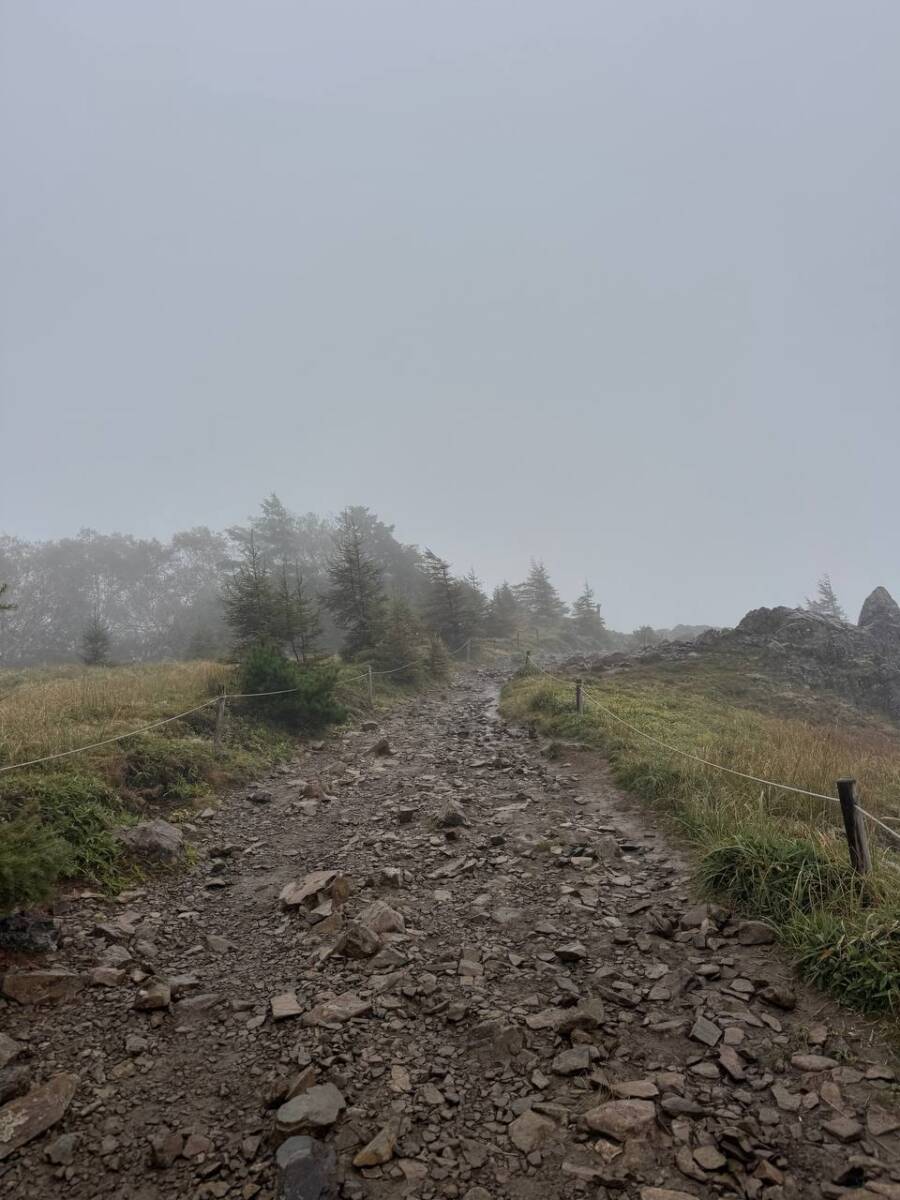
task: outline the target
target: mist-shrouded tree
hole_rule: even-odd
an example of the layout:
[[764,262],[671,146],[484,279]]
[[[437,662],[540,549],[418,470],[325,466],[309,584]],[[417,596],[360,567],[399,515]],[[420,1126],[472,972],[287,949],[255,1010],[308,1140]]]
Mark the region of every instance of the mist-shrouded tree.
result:
[[326,597],[326,604],[338,625],[345,633],[343,653],[349,657],[374,647],[381,638],[384,628],[386,597],[381,571],[368,552],[362,527],[352,510],[347,509],[341,515],[334,538],[334,552],[328,568],[329,587]]
[[466,639],[478,638],[484,634],[488,607],[488,599],[482,582],[478,577],[475,571],[472,567],[469,572],[459,581],[461,601],[461,617],[462,631]]
[[391,678],[398,683],[415,684],[421,679],[424,663],[423,646],[425,642],[425,631],[421,622],[409,604],[401,598],[395,597],[388,603],[382,637],[376,646],[372,658],[374,665],[380,670],[392,672]]
[[450,657],[446,645],[438,635],[434,635],[430,638],[428,661],[428,670],[431,677],[437,680],[445,680],[449,677],[450,669]]
[[643,650],[658,643],[660,639],[658,633],[650,625],[643,625],[635,630],[632,636],[637,645]]
[[522,613],[521,606],[508,582],[504,581],[501,585],[495,587],[487,606],[485,621],[485,633],[488,637],[501,639],[514,637],[518,629]]
[[80,656],[83,663],[89,666],[103,665],[108,663],[112,640],[110,630],[99,614],[94,614],[89,621],[82,634],[80,645]]
[[296,662],[305,663],[314,652],[315,645],[322,633],[322,627],[318,603],[305,586],[299,569],[295,564],[293,571],[289,571],[286,563],[282,563],[278,578],[277,592],[275,598],[276,619],[275,624],[278,641],[289,648]]
[[600,612],[600,605],[596,602],[595,593],[586,580],[583,591],[574,602],[572,606],[572,620],[575,630],[579,636],[596,644],[602,641],[605,633],[605,621]]
[[530,571],[525,581],[516,587],[517,597],[522,604],[531,623],[538,629],[548,629],[558,625],[567,612],[567,607],[560,597],[543,562],[532,560]]
[[457,649],[464,640],[464,598],[462,585],[451,573],[449,564],[427,548],[424,554],[422,568],[428,580],[428,591],[425,606],[425,614],[428,628],[448,646]]
[[846,623],[846,614],[839,602],[833,587],[829,574],[825,572],[818,582],[817,587],[817,596],[813,599],[807,598],[806,605],[808,610],[819,615],[832,618]]
[[231,630],[233,647],[239,655],[244,655],[251,647],[276,640],[278,636],[278,603],[265,560],[255,545],[255,539],[252,535],[242,550],[241,560],[224,585],[223,598],[228,624]]
[[6,583],[0,583],[0,613],[15,611],[16,605],[4,598],[7,594],[9,585]]

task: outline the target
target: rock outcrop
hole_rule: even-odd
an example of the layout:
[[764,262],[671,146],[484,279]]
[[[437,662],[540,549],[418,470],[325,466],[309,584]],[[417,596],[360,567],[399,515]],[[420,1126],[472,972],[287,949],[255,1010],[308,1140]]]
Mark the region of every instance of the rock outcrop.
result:
[[830,690],[862,708],[878,710],[900,720],[900,607],[884,587],[877,587],[864,602],[857,625],[809,611],[781,606],[750,610],[734,629],[710,630],[693,641],[662,643],[634,656],[615,654],[577,665],[596,671],[627,669],[628,664],[693,659],[711,654],[754,659],[759,671],[811,690]]

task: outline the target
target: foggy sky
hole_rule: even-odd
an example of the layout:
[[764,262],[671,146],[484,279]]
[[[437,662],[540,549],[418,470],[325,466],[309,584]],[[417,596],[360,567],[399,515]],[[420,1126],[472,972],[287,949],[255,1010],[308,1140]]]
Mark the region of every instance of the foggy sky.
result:
[[530,556],[541,557],[569,600],[588,576],[614,628],[701,621],[730,625],[756,604],[798,603],[827,569],[851,613],[876,583],[900,593],[897,460],[900,453],[900,7],[895,0],[634,0],[387,0],[365,1],[3,0],[0,36],[0,252],[0,531],[36,539],[74,533],[82,526],[160,536],[198,523],[220,528],[243,518],[273,489],[291,509],[333,512],[349,503],[368,503],[407,541],[430,545],[463,572],[472,564],[489,583],[524,577]]

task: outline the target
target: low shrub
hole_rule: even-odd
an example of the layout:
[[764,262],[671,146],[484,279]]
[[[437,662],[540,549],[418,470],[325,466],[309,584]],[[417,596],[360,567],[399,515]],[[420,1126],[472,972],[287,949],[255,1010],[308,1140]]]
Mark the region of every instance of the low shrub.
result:
[[334,695],[339,675],[338,665],[328,662],[300,665],[287,659],[274,648],[266,645],[257,645],[248,651],[240,667],[238,685],[242,693],[282,692],[280,695],[262,696],[242,702],[243,709],[255,719],[264,719],[296,731],[313,730],[344,720],[347,712]]
[[31,807],[15,815],[9,814],[0,821],[0,915],[17,906],[30,905],[46,899],[57,879],[72,870],[73,857],[70,846],[43,820],[38,807]]
[[[3,807],[8,816],[3,852],[27,865],[31,860],[41,860],[41,872],[50,882],[64,873],[105,888],[114,888],[122,882],[118,867],[119,847],[112,831],[131,819],[112,790],[99,779],[85,774],[56,771],[32,776],[5,786],[2,798]],[[35,900],[34,888],[21,878],[17,886],[10,889],[6,903],[26,903]],[[6,842],[14,842],[16,848],[9,852]]]
[[219,768],[211,743],[191,738],[177,738],[148,734],[128,741],[122,761],[122,781],[130,790],[142,792],[150,798],[177,801],[188,800],[208,792],[211,779]]
[[900,912],[879,911],[851,916],[840,916],[828,913],[801,913],[796,916],[785,929],[785,939],[795,953],[799,971],[808,981],[839,997],[846,1003],[871,1014],[900,1014]]
[[798,914],[844,910],[860,903],[864,894],[864,887],[847,862],[841,862],[831,852],[828,843],[783,836],[776,830],[757,833],[737,832],[728,843],[707,851],[700,860],[697,869],[698,880],[704,891],[711,896],[728,898],[738,910],[766,918],[779,925],[785,925]]

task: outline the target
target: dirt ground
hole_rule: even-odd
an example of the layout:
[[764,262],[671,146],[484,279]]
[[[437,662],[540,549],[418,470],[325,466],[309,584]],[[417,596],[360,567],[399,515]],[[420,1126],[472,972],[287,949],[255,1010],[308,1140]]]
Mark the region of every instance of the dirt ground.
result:
[[[64,1093],[62,1118],[0,1162],[0,1195],[19,1198],[228,1198],[398,1197],[541,1200],[580,1195],[647,1200],[719,1197],[900,1199],[900,1138],[893,1056],[876,1027],[799,986],[765,928],[696,903],[684,859],[641,806],[611,785],[601,758],[581,751],[550,762],[538,741],[498,720],[491,675],[472,671],[438,694],[402,703],[376,728],[356,728],[311,747],[254,789],[235,790],[188,834],[198,861],[193,869],[160,876],[116,900],[75,897],[60,905],[58,950],[10,969],[3,983],[22,970],[71,971],[59,986],[68,998],[38,1005],[0,999],[0,1064],[36,1089],[59,1074],[76,1078],[32,1095],[33,1110]],[[315,1178],[278,1171],[276,1149],[285,1138],[308,1133],[324,1144]],[[19,1104],[15,1097],[0,1112],[0,1152]],[[284,887],[321,870],[309,896]]]

